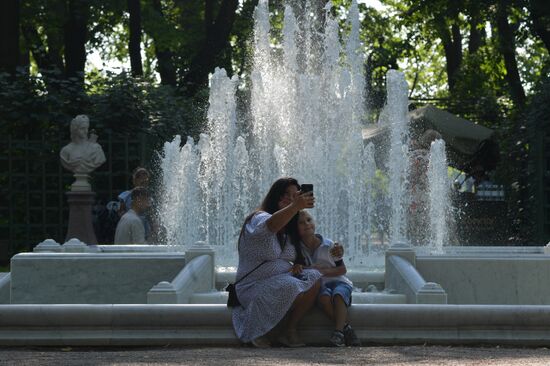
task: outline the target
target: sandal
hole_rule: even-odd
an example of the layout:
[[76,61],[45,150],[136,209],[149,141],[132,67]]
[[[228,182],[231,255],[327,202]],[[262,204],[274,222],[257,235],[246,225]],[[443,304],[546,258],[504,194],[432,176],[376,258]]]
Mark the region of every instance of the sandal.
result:
[[261,336],[251,341],[251,343],[254,347],[259,348],[269,348],[271,347],[271,343],[269,339],[268,338],[264,336]]
[[301,341],[296,330],[292,330],[294,331],[287,331],[286,336],[283,336],[278,339],[280,343],[281,343],[286,346],[292,348],[304,347],[306,344]]
[[343,332],[338,330],[335,330],[332,334],[331,338],[330,339],[330,343],[334,346],[338,347],[342,347],[346,345],[345,341],[345,337]]

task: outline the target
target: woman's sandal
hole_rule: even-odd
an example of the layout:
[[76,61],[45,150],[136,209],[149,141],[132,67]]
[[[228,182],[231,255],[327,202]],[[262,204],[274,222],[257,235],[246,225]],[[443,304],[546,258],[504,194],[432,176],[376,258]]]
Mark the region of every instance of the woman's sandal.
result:
[[286,332],[286,335],[279,338],[279,342],[288,347],[293,348],[303,347],[307,345],[306,344],[302,342],[298,335],[297,331],[293,330],[295,331],[290,331]]
[[251,343],[254,347],[259,348],[269,348],[271,347],[271,343],[269,339],[268,338],[264,336],[261,336],[251,341]]

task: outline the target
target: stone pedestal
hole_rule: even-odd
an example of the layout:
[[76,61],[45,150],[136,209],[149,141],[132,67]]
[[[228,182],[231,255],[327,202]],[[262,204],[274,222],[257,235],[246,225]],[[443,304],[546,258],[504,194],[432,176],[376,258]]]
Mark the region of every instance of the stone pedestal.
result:
[[197,241],[194,245],[187,249],[185,255],[187,265],[193,259],[200,256],[205,255],[210,255],[212,258],[212,265],[211,270],[212,274],[211,279],[211,289],[215,289],[215,280],[216,276],[215,269],[215,252],[213,248],[203,241]]
[[416,266],[416,253],[413,247],[405,243],[401,242],[396,242],[391,245],[386,252],[386,268],[388,268],[388,264],[387,261],[388,257],[395,255],[403,258],[410,262],[414,266]]
[[91,190],[91,186],[88,180],[90,175],[86,174],[76,173],[74,174],[75,180],[71,186],[71,191],[74,192],[90,192]]
[[66,241],[75,238],[89,245],[98,243],[94,231],[92,219],[92,208],[95,198],[96,193],[88,191],[89,192],[66,192],[70,210],[69,215],[68,229],[66,237]]
[[447,295],[445,291],[439,284],[432,282],[426,282],[423,287],[419,289],[416,295],[416,304],[447,304]]

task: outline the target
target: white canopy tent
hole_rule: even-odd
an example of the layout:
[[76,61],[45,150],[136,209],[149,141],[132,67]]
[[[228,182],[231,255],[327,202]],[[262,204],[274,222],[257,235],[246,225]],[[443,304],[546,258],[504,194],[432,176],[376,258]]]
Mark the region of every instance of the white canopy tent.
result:
[[[431,129],[438,131],[446,142],[449,161],[451,165],[461,170],[468,172],[475,163],[482,166],[486,171],[493,170],[498,160],[498,146],[494,140],[495,131],[491,129],[469,121],[432,105],[428,105],[409,112],[411,138],[416,139],[426,130]],[[389,125],[384,120],[383,112],[379,123],[363,129],[363,138],[366,143],[372,141],[377,147],[377,155],[382,154],[390,135]],[[484,151],[490,149],[490,154]],[[490,156],[479,156],[481,155],[492,155]]]

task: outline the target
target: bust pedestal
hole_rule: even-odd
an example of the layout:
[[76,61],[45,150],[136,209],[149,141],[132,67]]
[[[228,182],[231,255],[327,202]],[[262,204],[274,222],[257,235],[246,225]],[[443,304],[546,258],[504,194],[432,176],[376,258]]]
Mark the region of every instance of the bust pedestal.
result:
[[89,175],[87,174],[78,173],[74,173],[75,180],[71,186],[71,191],[74,192],[90,192],[91,190],[91,186],[89,182],[88,181]]
[[94,231],[92,217],[92,208],[95,198],[95,192],[87,191],[72,191],[66,193],[70,210],[69,215],[68,229],[65,242],[72,238],[76,238],[89,245],[93,244],[93,245],[97,244],[97,239]]

